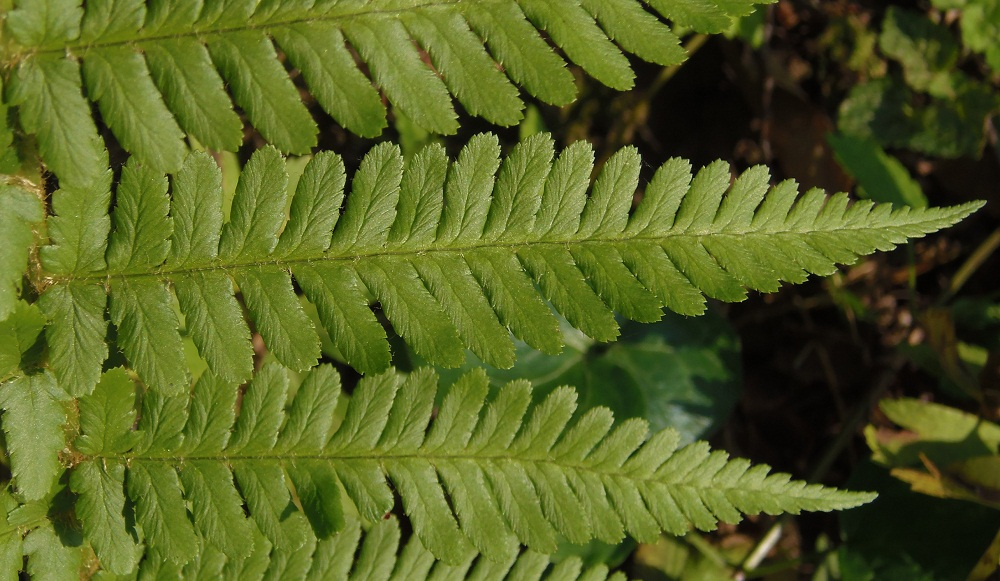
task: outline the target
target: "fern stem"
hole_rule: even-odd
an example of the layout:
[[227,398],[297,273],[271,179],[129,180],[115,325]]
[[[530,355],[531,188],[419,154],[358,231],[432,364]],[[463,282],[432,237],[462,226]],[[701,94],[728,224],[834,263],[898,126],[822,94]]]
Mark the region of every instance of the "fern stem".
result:
[[863,225],[856,227],[824,228],[820,227],[753,232],[735,230],[724,232],[684,232],[660,235],[594,236],[584,238],[553,241],[543,240],[507,243],[486,241],[458,246],[451,246],[440,248],[409,248],[397,250],[375,250],[346,254],[328,253],[316,256],[291,259],[244,260],[229,263],[179,268],[164,267],[152,272],[97,272],[85,274],[58,275],[41,271],[38,279],[39,291],[51,285],[74,282],[107,283],[113,280],[141,280],[169,278],[173,275],[185,275],[199,272],[226,271],[265,266],[276,266],[287,268],[319,261],[344,262],[352,263],[372,258],[436,254],[461,256],[467,252],[502,249],[515,254],[526,249],[564,248],[568,249],[619,243],[623,244],[641,241],[666,244],[671,240],[692,239],[698,243],[707,238],[738,241],[757,236],[765,237],[773,243],[780,243],[781,236],[820,232],[832,233],[880,231],[880,228]]

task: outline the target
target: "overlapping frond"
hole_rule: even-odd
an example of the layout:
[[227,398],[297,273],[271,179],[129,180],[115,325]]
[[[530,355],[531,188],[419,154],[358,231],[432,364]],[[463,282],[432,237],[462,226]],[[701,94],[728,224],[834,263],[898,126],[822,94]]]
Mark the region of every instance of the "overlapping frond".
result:
[[0,246],[3,250],[0,254],[0,321],[5,320],[14,310],[20,295],[22,279],[28,267],[29,253],[34,241],[34,228],[44,220],[44,210],[39,196],[23,184],[16,182],[10,183],[0,183]]
[[277,549],[255,528],[252,541],[253,548],[249,556],[242,558],[230,558],[208,543],[204,543],[195,558],[183,565],[172,562],[151,551],[140,566],[139,578],[201,579],[205,578],[238,581],[251,581],[263,579],[304,579],[308,581],[418,581],[426,579],[480,579],[520,581],[582,581],[625,580],[624,573],[610,574],[606,565],[597,565],[585,570],[579,557],[572,556],[554,565],[549,556],[527,550],[504,561],[492,561],[474,553],[456,566],[437,561],[415,536],[401,543],[401,531],[397,519],[391,516],[372,524],[365,532],[357,520],[349,519],[342,530],[328,539],[318,540],[310,537],[300,548],[292,550]]
[[7,61],[12,67],[7,102],[18,105],[24,130],[37,135],[44,161],[64,182],[83,187],[101,176],[92,172],[104,154],[88,103],[95,102],[120,143],[144,163],[164,173],[179,170],[185,154],[185,133],[212,149],[236,149],[242,141],[242,122],[233,109],[234,101],[263,136],[285,153],[306,153],[316,145],[317,127],[278,53],[296,70],[318,104],[347,129],[364,136],[377,135],[386,124],[380,90],[396,109],[429,131],[450,134],[458,129],[452,96],[470,113],[504,126],[518,123],[523,105],[517,86],[546,102],[565,105],[576,95],[573,77],[549,42],[598,81],[617,89],[630,89],[634,76],[624,52],[666,66],[685,58],[677,37],[660,17],[699,31],[718,32],[728,27],[732,17],[749,13],[760,0],[716,1],[692,0],[481,0],[468,1],[382,0],[362,2],[323,0],[226,1],[216,0],[148,2],[139,0],[81,0],[20,0],[6,19],[6,34],[13,39]]
[[[197,381],[192,393],[173,396],[145,392],[135,428],[134,386],[120,369],[109,371],[93,394],[80,398],[80,435],[76,438],[69,482],[76,495],[76,515],[103,568],[122,575],[136,569],[143,539],[146,553],[179,569],[201,554],[200,567],[215,559],[249,567],[268,567],[280,555],[310,554],[331,544],[357,543],[357,527],[345,525],[356,511],[364,522],[377,523],[392,513],[397,493],[415,536],[401,557],[429,565],[432,555],[446,564],[466,568],[481,554],[482,567],[507,570],[524,547],[551,555],[560,536],[579,544],[595,539],[616,544],[628,533],[638,540],[653,540],[663,531],[680,535],[691,528],[714,529],[718,521],[737,522],[742,514],[837,510],[868,502],[874,495],[811,485],[711,450],[704,442],[678,448],[678,434],[670,429],[648,437],[645,420],[630,419],[615,426],[610,410],[593,408],[574,422],[575,391],[562,387],[534,406],[528,382],[509,383],[487,404],[488,379],[480,369],[464,376],[453,385],[436,411],[437,375],[427,367],[405,377],[393,371],[363,379],[354,390],[342,416],[338,416],[339,376],[329,365],[310,371],[291,399],[288,373],[276,364],[266,364],[240,397],[237,385],[209,374]],[[391,572],[397,539],[395,528],[372,549],[380,556],[362,554],[353,567]],[[343,546],[347,558],[332,550],[321,566],[343,569],[355,552]]]
[[542,134],[519,144],[502,163],[496,137],[479,134],[450,165],[439,145],[421,151],[405,166],[396,146],[380,144],[363,159],[341,213],[346,178],[342,160],[332,153],[319,154],[307,165],[289,206],[283,160],[273,147],[256,152],[245,168],[224,225],[219,169],[208,155],[192,154],[171,184],[158,172],[131,160],[124,168],[111,217],[109,180],[83,193],[68,188],[54,193],[49,245],[40,249],[47,287],[39,302],[49,319],[50,366],[64,388],[77,395],[91,391],[107,354],[105,308],[117,329],[117,344],[147,386],[168,395],[188,385],[174,294],[187,332],[214,373],[230,381],[246,381],[252,372],[251,333],[242,311],[244,307],[270,352],[284,365],[301,371],[317,363],[320,340],[296,293],[296,287],[317,308],[319,320],[346,361],[365,374],[386,369],[391,357],[384,329],[369,306],[374,300],[398,333],[429,362],[454,367],[464,362],[466,346],[491,366],[510,367],[515,357],[511,334],[544,352],[557,353],[563,343],[550,305],[586,334],[605,342],[619,335],[614,312],[642,322],[659,320],[663,306],[685,315],[702,313],[706,296],[727,301],[743,300],[747,288],[774,292],[782,281],[801,282],[811,273],[825,275],[858,257],[953,224],[979,207],[978,203],[935,209],[897,209],[812,190],[800,196],[793,181],[769,187],[766,168],[753,167],[731,184],[729,166],[717,161],[692,175],[689,163],[673,158],[658,170],[633,212],[641,159],[631,147],[611,158],[590,188],[594,152],[587,143],[575,143],[556,157],[551,138]]

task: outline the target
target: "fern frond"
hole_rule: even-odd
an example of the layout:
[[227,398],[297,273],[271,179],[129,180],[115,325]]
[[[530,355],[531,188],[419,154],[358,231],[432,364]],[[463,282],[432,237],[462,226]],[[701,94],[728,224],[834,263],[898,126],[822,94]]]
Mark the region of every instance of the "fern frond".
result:
[[0,255],[0,321],[5,320],[15,310],[21,291],[22,277],[28,266],[30,251],[34,243],[34,227],[45,219],[44,210],[39,196],[30,190],[26,183],[2,183],[0,187],[0,248],[4,248]]
[[619,335],[613,311],[643,323],[660,319],[662,306],[689,316],[703,312],[706,295],[725,301],[743,300],[747,288],[774,292],[782,281],[803,282],[810,273],[826,275],[858,257],[953,224],[978,208],[978,203],[938,209],[897,209],[812,190],[800,196],[793,181],[769,187],[766,168],[751,168],[730,185],[730,168],[717,161],[692,176],[688,162],[673,158],[658,170],[635,211],[630,211],[641,163],[633,147],[612,156],[588,194],[594,154],[587,143],[572,144],[556,160],[551,138],[542,134],[521,143],[501,164],[496,136],[475,136],[450,167],[441,147],[423,149],[406,167],[396,147],[382,143],[364,157],[341,215],[345,167],[336,154],[320,153],[306,166],[285,219],[287,195],[284,165],[275,148],[260,149],[249,161],[238,185],[229,222],[223,224],[219,169],[208,155],[192,154],[175,178],[170,196],[164,178],[131,159],[124,169],[111,219],[106,212],[111,193],[107,185],[83,195],[66,188],[52,195],[56,216],[50,220],[50,244],[40,249],[47,287],[39,302],[50,321],[51,368],[66,389],[77,395],[91,391],[107,353],[105,304],[118,330],[118,345],[149,388],[167,394],[180,392],[187,384],[178,320],[169,288],[173,287],[188,333],[215,374],[240,383],[251,376],[253,351],[236,288],[268,349],[287,367],[302,371],[317,363],[320,339],[300,303],[292,280],[316,307],[320,321],[347,362],[363,373],[380,372],[391,364],[385,332],[367,304],[372,295],[399,334],[431,363],[455,367],[464,361],[466,346],[491,366],[508,367],[515,361],[511,333],[544,352],[558,352],[563,342],[548,302],[582,332],[605,342]]
[[58,456],[65,446],[63,426],[67,419],[62,400],[69,399],[57,386],[52,374],[46,373],[18,377],[0,385],[0,407],[4,411],[2,426],[6,439],[7,453],[10,459],[11,472],[19,494],[25,500],[38,500],[47,495],[64,469]]
[[[93,394],[81,398],[81,434],[76,440],[70,482],[78,496],[77,515],[104,569],[126,571],[135,565],[136,538],[144,538],[147,551],[178,567],[190,562],[200,538],[233,563],[254,559],[255,546],[269,545],[276,554],[291,554],[318,540],[320,548],[343,542],[336,534],[357,535],[345,526],[354,507],[365,522],[378,522],[393,510],[395,489],[419,543],[444,563],[467,567],[477,555],[509,567],[522,545],[546,555],[556,550],[557,534],[579,544],[595,538],[616,544],[627,533],[640,540],[653,540],[663,531],[679,535],[691,528],[714,529],[718,521],[738,522],[742,514],[838,510],[869,502],[873,494],[841,491],[798,481],[709,449],[704,442],[678,448],[678,434],[670,429],[647,438],[646,421],[633,419],[614,427],[609,409],[592,409],[574,423],[575,391],[559,388],[536,406],[527,382],[513,382],[487,404],[488,380],[482,369],[469,373],[452,386],[434,415],[437,374],[426,368],[406,376],[391,372],[363,379],[354,390],[339,425],[332,422],[340,389],[339,377],[329,365],[310,371],[286,408],[289,376],[278,364],[266,364],[247,387],[236,414],[237,385],[206,373],[189,395],[167,396],[147,391],[136,430],[126,409],[133,390],[120,369],[108,372]],[[140,533],[131,530],[122,517],[125,489]],[[371,570],[391,571],[391,562],[380,556]],[[395,554],[395,539],[378,554]],[[330,558],[351,559],[352,550]],[[367,566],[364,551],[356,567]],[[323,567],[344,568],[331,561]]]
[[311,539],[295,550],[275,549],[264,536],[254,529],[252,553],[244,559],[230,559],[206,542],[192,555],[198,555],[185,564],[174,563],[150,550],[140,567],[139,578],[201,579],[206,578],[240,581],[259,579],[304,579],[310,581],[337,581],[350,579],[360,581],[418,581],[426,579],[508,579],[512,581],[535,581],[539,580],[580,581],[625,580],[624,573],[610,574],[606,565],[596,565],[584,571],[581,558],[573,556],[553,565],[548,556],[528,550],[502,561],[494,561],[472,554],[461,563],[453,566],[439,561],[414,537],[402,542],[399,523],[394,516],[375,523],[365,532],[357,520],[351,519],[341,531],[329,538],[321,540]]
[[22,361],[24,357],[36,342],[44,327],[46,322],[44,317],[36,305],[20,301],[15,306],[13,311],[6,319],[0,320],[0,384],[12,378],[22,370]]
[[[566,105],[576,94],[573,77],[540,32],[595,79],[618,90],[631,88],[634,75],[623,51],[660,65],[676,64],[687,56],[671,28],[637,0],[489,0],[433,2],[380,0],[362,3],[284,0],[236,3],[219,0],[176,2],[53,0],[19,0],[6,19],[6,33],[13,41],[5,58],[11,85],[6,101],[19,107],[24,130],[38,136],[43,159],[64,183],[84,187],[99,177],[92,172],[104,154],[88,102],[95,102],[120,143],[143,163],[165,173],[179,170],[185,153],[185,132],[210,148],[235,150],[242,141],[242,124],[225,89],[266,139],[286,153],[306,153],[316,145],[317,127],[278,56],[279,49],[299,72],[318,103],[342,125],[361,136],[376,136],[387,123],[378,88],[399,111],[430,132],[450,134],[458,130],[452,96],[469,112],[496,124],[511,125],[521,120],[523,104],[516,85],[546,102]],[[678,25],[716,33],[763,1],[655,0],[646,4]],[[371,81],[360,70],[351,49],[369,72]],[[432,66],[425,65],[418,47],[426,53]]]

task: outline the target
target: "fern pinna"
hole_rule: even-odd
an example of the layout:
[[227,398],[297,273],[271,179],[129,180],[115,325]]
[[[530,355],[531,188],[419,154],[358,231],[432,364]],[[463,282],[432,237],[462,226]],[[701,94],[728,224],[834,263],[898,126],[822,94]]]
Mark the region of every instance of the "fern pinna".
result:
[[[454,134],[458,126],[452,94],[467,112],[503,126],[519,122],[523,105],[515,83],[543,101],[563,105],[577,94],[573,76],[539,31],[599,82],[619,90],[631,88],[634,75],[622,50],[659,65],[677,64],[686,56],[671,28],[637,0],[368,0],[159,0],[87,0],[20,0],[6,19],[8,66],[12,66],[6,101],[17,106],[23,129],[37,135],[43,160],[63,181],[80,185],[96,179],[105,152],[87,101],[94,101],[119,142],[143,163],[162,172],[179,171],[186,151],[185,132],[214,150],[235,149],[243,142],[242,124],[229,95],[266,139],[286,153],[308,153],[316,144],[317,126],[280,60],[275,45],[300,73],[318,104],[346,128],[361,135],[377,135],[387,123],[380,93],[359,69],[355,54],[394,108],[420,126],[437,133]],[[712,33],[727,29],[733,16],[747,14],[759,0],[678,2],[670,0],[646,0],[646,5],[681,26]],[[425,65],[417,46],[427,53],[434,69]]]
[[941,209],[897,209],[811,191],[800,197],[793,181],[769,187],[766,168],[752,168],[730,185],[730,169],[719,161],[692,175],[687,161],[671,159],[657,171],[635,212],[630,212],[641,161],[633,148],[624,149],[610,159],[588,193],[594,155],[588,144],[579,141],[554,158],[552,139],[542,134],[517,145],[501,165],[496,137],[479,134],[450,166],[441,147],[424,148],[406,167],[395,145],[377,145],[362,161],[341,215],[346,177],[341,159],[332,153],[319,154],[307,165],[289,206],[283,159],[273,147],[256,151],[243,172],[225,224],[218,166],[206,154],[192,154],[173,181],[133,160],[124,167],[110,216],[110,175],[86,192],[64,187],[53,195],[54,216],[48,221],[50,244],[40,248],[39,304],[49,320],[50,366],[60,384],[75,396],[91,392],[107,355],[105,308],[117,328],[117,344],[147,387],[165,394],[176,394],[189,384],[170,288],[175,292],[189,334],[214,373],[229,381],[246,381],[252,373],[253,348],[235,288],[268,349],[284,366],[301,371],[316,364],[321,342],[294,289],[293,281],[316,307],[321,321],[344,360],[364,374],[386,370],[391,359],[385,331],[368,305],[374,298],[396,331],[428,362],[453,367],[464,362],[466,346],[491,366],[508,367],[515,361],[511,333],[544,352],[557,353],[563,343],[550,304],[573,325],[597,340],[612,340],[619,334],[613,311],[643,323],[660,319],[662,306],[687,315],[704,310],[704,294],[725,301],[743,300],[747,288],[774,292],[782,281],[802,282],[809,273],[830,274],[837,264],[955,223],[978,207],[976,203]]
[[[742,514],[844,509],[868,501],[873,495],[810,485],[710,450],[704,442],[678,448],[679,434],[669,429],[647,438],[647,422],[634,418],[615,425],[610,410],[595,407],[571,422],[576,407],[574,390],[560,387],[534,406],[529,383],[516,381],[500,389],[488,402],[489,382],[483,370],[472,371],[455,382],[436,411],[437,376],[427,368],[405,376],[392,371],[362,379],[344,410],[338,414],[339,376],[329,365],[310,370],[289,401],[290,382],[286,369],[267,363],[241,393],[236,383],[206,372],[189,394],[167,395],[147,390],[136,405],[136,387],[128,373],[119,367],[104,373],[94,392],[78,400],[78,434],[70,440],[16,437],[16,430],[29,429],[48,435],[59,434],[67,413],[59,398],[67,399],[47,373],[21,378],[3,387],[4,428],[11,441],[29,442],[31,459],[12,454],[12,467],[19,490],[49,491],[63,468],[58,462],[37,462],[64,454],[78,522],[104,570],[125,575],[138,569],[144,543],[147,556],[141,567],[178,567],[210,556],[203,543],[219,554],[218,560],[239,563],[251,557],[273,563],[309,547],[296,561],[344,559],[334,548],[354,509],[363,521],[378,522],[393,511],[395,490],[413,527],[414,542],[447,565],[468,567],[477,556],[501,576],[518,556],[521,544],[538,553],[552,553],[560,536],[579,544],[594,538],[616,544],[626,533],[640,540],[654,540],[662,530],[679,535],[692,527],[710,531],[718,521],[737,522]],[[8,511],[9,534],[20,544],[20,534],[31,529],[18,551],[29,551],[36,529],[43,539],[56,525],[29,503]],[[30,397],[50,408],[46,414],[11,414]]]

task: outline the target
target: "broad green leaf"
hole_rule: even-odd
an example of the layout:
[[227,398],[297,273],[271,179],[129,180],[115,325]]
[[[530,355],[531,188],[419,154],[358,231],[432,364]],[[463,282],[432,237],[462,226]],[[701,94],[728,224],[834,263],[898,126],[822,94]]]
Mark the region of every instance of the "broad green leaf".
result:
[[687,54],[680,46],[679,38],[669,29],[660,25],[659,21],[639,4],[625,0],[583,0],[581,4],[598,22],[610,38],[622,48],[638,56],[644,60],[666,66],[677,64],[686,59]]
[[342,355],[351,366],[362,373],[377,372],[390,366],[391,357],[385,331],[370,309],[355,272],[347,266],[297,266],[293,272],[304,293],[316,306],[320,321]]
[[340,377],[331,366],[324,364],[312,369],[298,388],[288,411],[288,418],[281,430],[277,440],[276,448],[280,450],[308,453],[321,451],[331,436],[338,399],[340,395]]
[[276,550],[293,550],[300,547],[304,541],[304,530],[282,525],[290,525],[291,521],[285,519],[293,507],[286,483],[285,474],[281,466],[273,462],[245,462],[234,462],[233,472],[252,519],[258,529]]
[[[486,368],[494,393],[509,382],[522,379],[531,381],[537,398],[562,385],[574,385],[579,393],[579,413],[606,406],[619,418],[640,417],[646,419],[654,432],[670,427],[679,433],[684,443],[707,437],[724,421],[739,397],[738,339],[728,324],[713,310],[706,315],[696,320],[668,313],[665,320],[654,325],[625,324],[622,339],[606,348],[562,321],[562,332],[568,343],[561,354],[553,356],[537,352],[522,342],[517,342],[517,363],[510,369]],[[480,364],[471,357],[460,370],[439,369],[443,385],[449,385],[459,374]],[[617,385],[615,390],[604,389],[609,384]]]
[[302,506],[317,537],[322,539],[339,532],[344,528],[344,511],[335,473],[327,463],[321,461],[305,459],[291,461],[286,470]]
[[275,253],[280,256],[306,255],[326,251],[330,243],[329,234],[334,228],[339,217],[339,211],[344,198],[344,187],[346,176],[342,159],[331,152],[324,152],[317,155],[306,165],[298,182],[291,204],[289,220],[278,241]]
[[920,186],[909,174],[905,167],[895,158],[889,155],[872,140],[837,134],[831,134],[827,137],[841,166],[858,181],[859,186],[864,189],[865,196],[879,202],[889,202],[895,205],[906,205],[918,208],[927,207],[928,202]]
[[438,144],[433,144],[419,150],[407,163],[403,174],[395,219],[389,234],[389,240],[392,244],[407,247],[425,244],[434,239],[444,203],[444,190],[449,161],[443,148]]
[[373,247],[378,248],[384,245],[395,217],[395,208],[399,195],[402,172],[402,160],[398,147],[390,144],[379,144],[364,158],[352,185],[351,197],[333,235],[332,247],[349,249],[353,247],[369,248]]
[[180,449],[183,438],[183,431],[188,418],[188,406],[189,400],[187,395],[165,397],[153,392],[145,392],[142,398],[140,435],[132,451],[139,453],[169,453]]
[[[1000,512],[967,502],[936,498],[911,491],[907,485],[891,477],[885,469],[870,463],[861,463],[852,473],[847,485],[878,490],[880,497],[876,503],[843,513],[839,518],[841,533],[846,541],[838,552],[841,572],[864,578],[899,578],[931,580],[964,577],[974,568],[1000,527]],[[930,537],[937,539],[933,545],[927,544]]]
[[953,77],[952,73],[957,63],[959,55],[959,47],[951,33],[946,27],[936,24],[921,14],[896,7],[890,7],[885,16],[879,38],[879,47],[889,57],[899,61],[903,66],[904,76],[908,85],[915,89],[928,92],[933,95],[946,98],[954,96]]
[[500,145],[495,135],[480,134],[473,137],[462,151],[456,163],[450,167],[444,199],[444,207],[437,233],[437,239],[444,244],[451,243],[457,245],[467,244],[481,238],[491,202],[495,174],[499,166]]
[[176,281],[173,287],[180,307],[185,314],[185,327],[203,357],[207,360],[214,371],[224,378],[234,381],[244,381],[251,376],[253,369],[253,352],[249,331],[242,316],[242,311],[234,296],[234,289],[231,279],[219,273],[194,272],[190,276]]
[[856,85],[841,105],[838,120],[838,130],[849,135],[865,138],[872,138],[885,147],[899,147],[947,158],[980,155],[983,139],[983,120],[1000,107],[1000,99],[988,86],[967,78],[960,78],[954,82],[954,95],[946,99],[929,98],[926,103],[916,106],[910,104],[920,96],[906,86],[902,79],[890,75],[884,78]]

